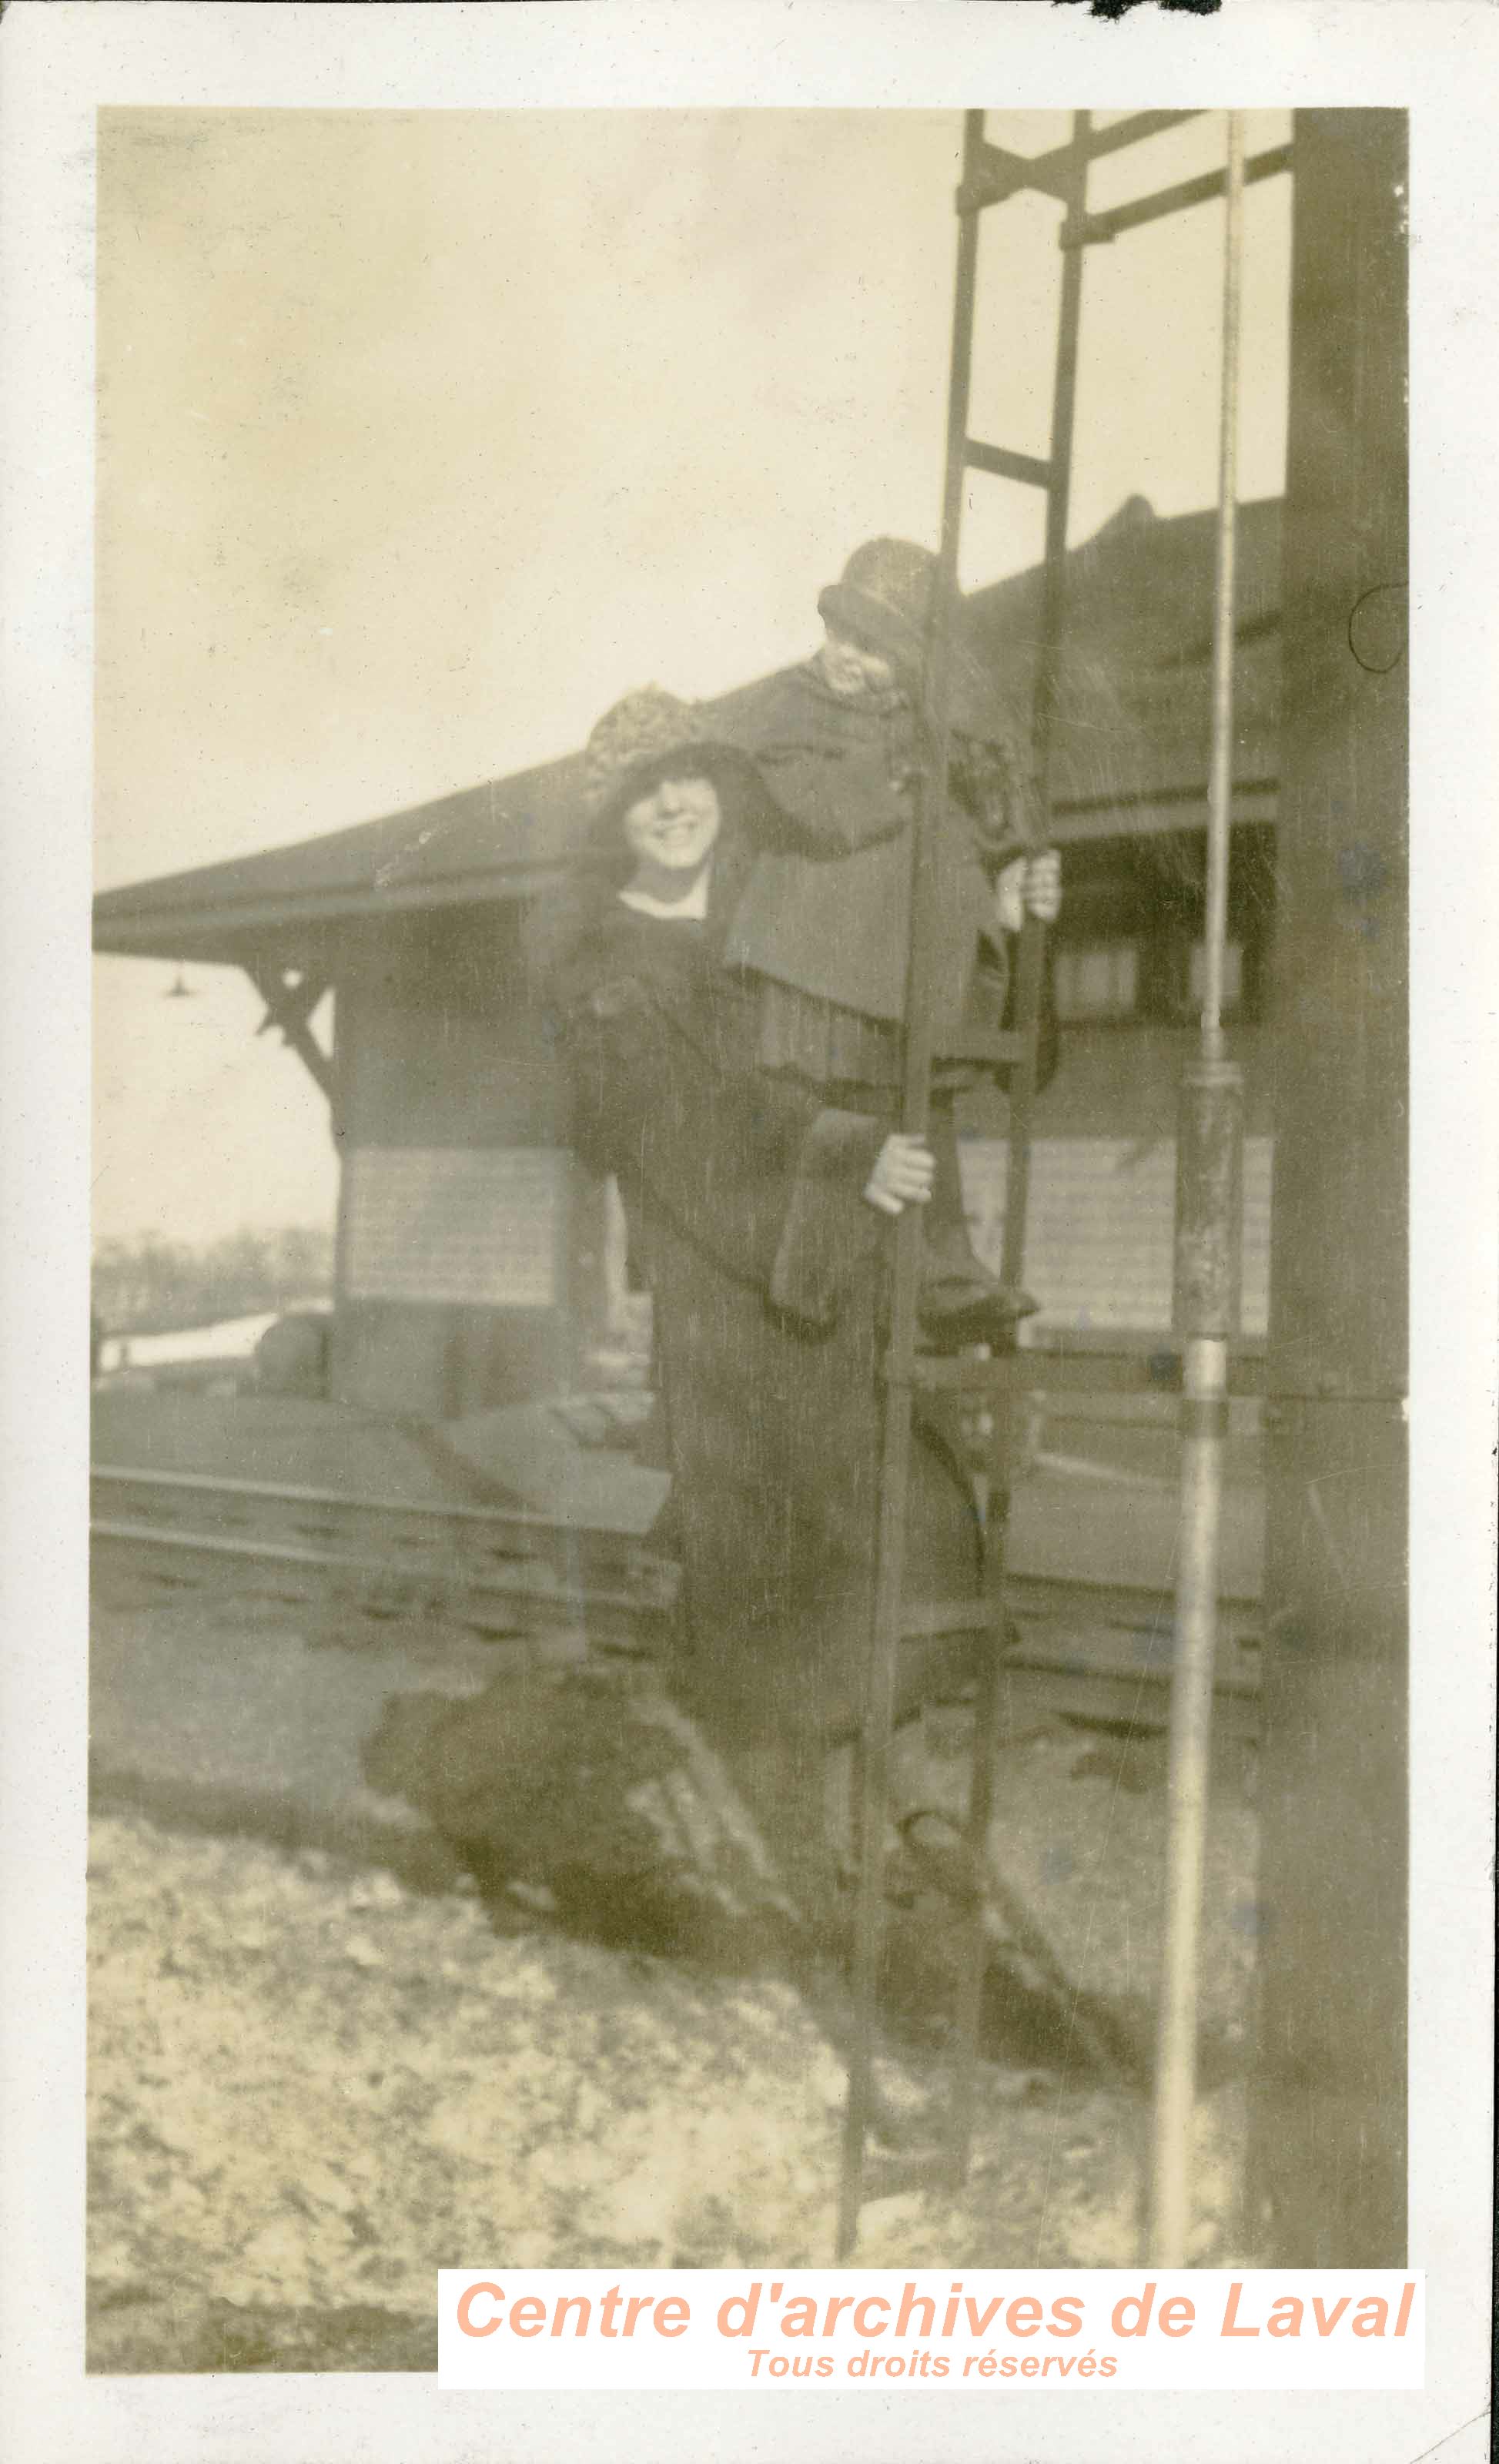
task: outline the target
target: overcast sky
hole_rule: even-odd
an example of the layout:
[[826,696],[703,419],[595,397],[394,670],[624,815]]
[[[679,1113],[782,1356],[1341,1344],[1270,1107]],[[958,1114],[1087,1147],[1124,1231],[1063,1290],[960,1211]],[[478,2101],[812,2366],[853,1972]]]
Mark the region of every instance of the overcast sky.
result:
[[[816,594],[861,539],[885,530],[936,542],[951,300],[958,115],[895,112],[465,113],[107,112],[100,121],[97,844],[101,887],[322,833],[571,749],[617,694],[650,679],[691,695],[718,692],[813,647]],[[323,1101],[275,1035],[254,1041],[261,1004],[237,975],[189,967],[193,1001],[164,1001],[173,971],[157,961],[98,963],[96,1230],[202,1240],[237,1227],[330,1219],[336,1181]],[[1088,254],[1072,532],[1085,538],[1134,492],[1168,514],[1206,505],[1215,492],[1222,208],[1209,206]],[[1046,450],[1057,270],[1054,207],[1020,199],[985,218],[974,428],[999,442]],[[1248,193],[1243,495],[1278,495],[1283,484],[1290,195],[1284,179]],[[964,581],[986,582],[1034,560],[1040,505],[1029,492],[978,479]],[[1097,167],[1101,204],[1222,161],[1222,114]],[[990,133],[1030,151],[1066,134],[1062,116],[991,114]],[[1289,115],[1250,114],[1250,148],[1280,142]]]

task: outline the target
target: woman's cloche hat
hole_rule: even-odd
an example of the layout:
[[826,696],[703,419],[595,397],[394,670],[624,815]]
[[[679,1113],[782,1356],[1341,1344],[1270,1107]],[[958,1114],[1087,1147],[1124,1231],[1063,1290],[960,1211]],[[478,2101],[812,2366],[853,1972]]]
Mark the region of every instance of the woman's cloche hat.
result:
[[[817,608],[831,629],[864,643],[892,661],[909,683],[923,668],[939,562],[934,552],[911,541],[880,537],[854,550],[839,581],[822,590]],[[949,649],[949,673],[954,723],[978,734],[990,733],[992,686],[965,633],[963,614],[959,605]]]
[[857,548],[849,558],[840,580],[821,591],[817,609],[832,628],[852,636],[907,669],[920,665],[937,569],[937,555],[914,542],[880,537]]
[[588,813],[595,818],[646,793],[684,761],[691,771],[714,779],[753,774],[749,758],[710,729],[699,709],[653,684],[629,693],[605,713],[592,731],[585,746],[584,797]]

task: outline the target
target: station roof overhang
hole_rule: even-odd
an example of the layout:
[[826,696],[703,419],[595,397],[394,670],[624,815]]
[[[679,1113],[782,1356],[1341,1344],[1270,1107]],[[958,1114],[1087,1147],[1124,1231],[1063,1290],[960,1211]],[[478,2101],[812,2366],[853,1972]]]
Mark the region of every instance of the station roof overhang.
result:
[[[94,902],[94,946],[99,953],[256,966],[327,968],[348,926],[412,912],[528,898],[560,877],[584,824],[582,753],[311,840],[107,891]],[[1135,497],[1069,556],[1052,776],[1052,831],[1061,844],[1135,839],[1205,826],[1215,531],[1212,512],[1161,518]],[[1274,819],[1280,711],[1280,499],[1264,499],[1239,508],[1233,819],[1241,823]],[[966,604],[970,642],[992,687],[995,729],[1025,734],[1040,623],[1042,568],[1035,567],[971,595]],[[752,737],[756,705],[774,680],[761,679],[701,706],[724,735]]]

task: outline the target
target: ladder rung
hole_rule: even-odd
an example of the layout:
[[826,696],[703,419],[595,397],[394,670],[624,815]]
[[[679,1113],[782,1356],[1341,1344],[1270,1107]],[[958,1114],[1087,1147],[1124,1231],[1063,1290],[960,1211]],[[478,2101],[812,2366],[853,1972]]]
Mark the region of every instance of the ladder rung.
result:
[[1052,483],[1052,466],[1050,461],[969,438],[964,441],[964,461],[968,466],[997,476],[1010,478],[1048,491]]
[[[985,1358],[967,1352],[950,1355],[916,1353],[910,1366],[909,1382],[921,1391],[1045,1390],[1174,1396],[1181,1392],[1181,1359],[1173,1350],[1135,1353],[1052,1351],[1040,1343]],[[1263,1392],[1263,1363],[1236,1359],[1229,1391],[1232,1398]],[[884,1375],[890,1383],[899,1376],[893,1353],[886,1356]]]
[[[1172,1338],[1140,1350],[1122,1351],[1102,1345],[1095,1349],[1083,1342],[1053,1343],[1044,1338],[1027,1346],[1022,1355],[1035,1373],[1025,1381],[1039,1388],[1103,1393],[1132,1393],[1175,1396],[1181,1392],[1182,1364]],[[1266,1392],[1268,1371],[1263,1347],[1257,1348],[1252,1341],[1234,1351],[1230,1365],[1229,1393],[1231,1400],[1262,1396]]]
[[1142,111],[1104,127],[1091,130],[1087,140],[1087,151],[1091,161],[1144,141],[1202,115],[1201,109]]
[[[1025,1365],[1024,1384],[1047,1392],[1153,1395],[1175,1399],[1181,1393],[1182,1370],[1180,1355],[1172,1350],[1124,1353],[1052,1351],[1037,1343],[1017,1355]],[[1239,1378],[1236,1366],[1231,1391],[1236,1397],[1248,1390],[1247,1383]]]
[[[974,150],[973,176],[958,189],[959,213],[980,210],[1028,188],[1067,201],[1075,150],[1070,143],[1030,158],[984,141]],[[1108,127],[1090,132],[1083,150],[1090,162],[1134,144],[1201,115],[1199,110],[1161,110],[1135,113]]]
[[1038,1382],[1027,1364],[1033,1355],[1016,1353],[985,1357],[971,1353],[947,1355],[915,1353],[904,1380],[893,1352],[886,1356],[884,1375],[889,1383],[908,1382],[918,1391],[992,1392]]
[[[1122,232],[1223,194],[1227,177],[1222,168],[1113,208],[1086,215],[1079,233],[1084,243],[1110,241]],[[1247,185],[1292,169],[1293,148],[1289,143],[1248,158],[1245,166],[1245,180]]]

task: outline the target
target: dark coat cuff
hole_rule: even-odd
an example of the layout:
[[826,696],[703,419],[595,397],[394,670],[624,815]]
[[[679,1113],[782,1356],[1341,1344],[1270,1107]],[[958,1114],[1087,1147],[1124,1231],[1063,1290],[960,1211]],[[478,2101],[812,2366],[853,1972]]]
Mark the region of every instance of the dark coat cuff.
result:
[[770,1279],[770,1298],[775,1306],[815,1326],[828,1326],[836,1319],[845,1289],[856,1266],[875,1249],[881,1221],[863,1194],[887,1133],[885,1125],[868,1115],[827,1108],[818,1114],[803,1141]]

